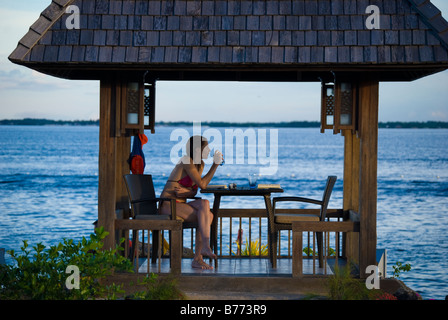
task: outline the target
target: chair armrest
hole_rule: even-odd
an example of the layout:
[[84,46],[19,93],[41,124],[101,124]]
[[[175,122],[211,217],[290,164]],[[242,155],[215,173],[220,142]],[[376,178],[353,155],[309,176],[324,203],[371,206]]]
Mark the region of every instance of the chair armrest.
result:
[[[176,220],[177,219],[176,210],[176,200],[171,198],[155,198],[156,201],[168,201],[170,202],[171,218],[172,220]],[[186,199],[202,199],[199,197],[189,197]]]
[[136,203],[149,202],[153,202],[170,201],[175,199],[167,198],[159,198],[155,197],[157,198],[147,198],[135,200],[131,201],[132,204]]
[[[156,200],[161,202],[164,201],[168,201],[170,202],[171,220],[175,220],[177,219],[176,212],[176,201],[175,199],[167,198],[155,198]],[[160,206],[159,209],[160,211]]]
[[322,205],[323,203],[323,201],[306,198],[300,197],[294,197],[290,196],[292,197],[279,197],[273,198],[273,209],[275,209],[275,206],[276,202],[287,202],[285,201],[301,202],[310,203],[318,205]]
[[[154,198],[158,201],[169,201],[174,200],[176,199],[168,198]],[[187,197],[184,199],[203,199],[200,197]]]
[[159,200],[156,198],[143,198],[145,199],[132,200],[131,202],[132,204],[136,203],[149,202],[156,202]]
[[156,201],[169,201],[174,200],[176,199],[168,198],[156,198],[158,197],[154,198]]

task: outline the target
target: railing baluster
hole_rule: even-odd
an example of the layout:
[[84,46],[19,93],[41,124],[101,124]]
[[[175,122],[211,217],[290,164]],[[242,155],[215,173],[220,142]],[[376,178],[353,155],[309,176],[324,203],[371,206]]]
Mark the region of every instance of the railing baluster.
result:
[[339,247],[339,239],[340,233],[338,232],[336,232],[335,235],[336,236],[335,241],[335,265],[338,266]]
[[323,263],[324,272],[325,276],[327,273],[326,271],[327,259],[329,252],[329,234],[328,232],[324,232],[323,234],[324,240],[323,240],[325,244],[324,245],[323,256],[324,260]]
[[262,245],[262,219],[263,218],[259,217],[259,254],[261,257]]
[[252,226],[251,219],[252,221],[251,217],[248,218],[249,224],[249,236],[248,240],[250,242],[246,245],[248,245],[248,256],[251,257],[252,255],[252,251],[251,253],[252,245],[251,247],[252,241]]
[[229,224],[230,228],[229,234],[230,232],[229,237],[229,256],[233,255],[232,254],[232,223],[233,225],[232,217],[230,217],[229,222],[230,220]]
[[241,258],[242,250],[242,232],[239,230],[242,230],[242,217],[239,217],[239,226],[237,236],[237,253]]
[[[148,231],[148,250],[146,250],[146,272],[149,273],[149,266],[151,259],[149,252],[150,252],[149,247],[149,240],[151,237],[149,235],[149,229]],[[143,254],[145,251],[145,244],[142,240],[142,248]],[[158,259],[159,261],[158,261],[160,265],[160,260],[161,259]],[[159,274],[160,272],[160,266],[159,268]],[[163,244],[164,243],[160,244],[163,245]],[[143,232],[145,232],[144,230]]]
[[220,241],[220,256],[222,256],[222,222],[223,218],[221,216],[220,219],[220,231],[219,235]]
[[[135,272],[138,273],[139,265],[139,253],[138,248],[139,250],[138,245],[139,241],[138,240],[138,236],[139,230],[136,230],[137,233],[136,240],[135,248],[134,253],[136,264],[136,268]],[[142,233],[144,233],[144,230],[142,230]]]
[[308,248],[307,257],[309,258],[311,253],[310,250],[311,246],[310,248],[310,233],[308,230],[307,235],[307,244]]
[[290,242],[291,238],[291,230],[288,230],[288,256],[291,256],[291,240]]
[[313,275],[315,275],[315,232],[313,232],[313,247],[312,251],[313,255]]
[[195,230],[194,229],[190,229],[190,246],[191,250],[194,250],[195,236],[194,238],[195,234]]

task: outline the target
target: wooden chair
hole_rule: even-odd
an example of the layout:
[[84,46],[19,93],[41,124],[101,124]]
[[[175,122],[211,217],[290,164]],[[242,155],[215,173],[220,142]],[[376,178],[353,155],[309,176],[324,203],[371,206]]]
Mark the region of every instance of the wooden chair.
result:
[[[329,200],[335,183],[338,178],[335,176],[329,176],[327,179],[326,185],[322,200],[317,200],[300,197],[279,197],[273,198],[273,202],[272,215],[269,219],[270,228],[270,237],[269,237],[271,253],[272,267],[276,269],[277,261],[277,253],[278,235],[280,230],[292,230],[292,223],[296,221],[325,221]],[[315,204],[320,206],[320,210],[314,214],[315,210],[310,213],[289,213],[281,212],[281,209],[276,208],[276,204],[279,202],[287,202],[285,201],[301,202]],[[317,232],[316,234],[318,246],[319,265],[322,267],[323,254],[322,249],[322,232]]]
[[[152,177],[151,175],[137,175],[129,174],[124,176],[125,183],[128,193],[131,210],[131,218],[137,222],[146,222],[134,225],[136,226],[145,225],[145,229],[133,228],[132,255],[134,258],[138,249],[138,230],[152,230],[153,242],[153,248],[151,256],[152,263],[156,262],[157,258],[161,259],[161,231],[166,230],[170,230],[170,261],[173,265],[173,258],[179,265],[182,257],[182,229],[189,228],[197,228],[197,223],[184,223],[182,219],[176,216],[176,201],[173,199],[156,197]],[[171,208],[171,215],[163,215],[159,214],[159,208],[162,201],[169,201]],[[181,230],[175,235],[172,231],[177,229]]]

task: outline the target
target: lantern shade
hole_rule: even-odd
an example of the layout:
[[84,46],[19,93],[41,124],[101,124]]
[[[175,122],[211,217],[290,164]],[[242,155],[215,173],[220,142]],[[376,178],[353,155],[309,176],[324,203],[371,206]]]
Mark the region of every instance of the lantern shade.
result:
[[147,129],[151,130],[151,134],[155,132],[155,96],[156,90],[155,88],[156,84],[154,80],[153,82],[149,83],[145,83],[144,90],[144,128]]
[[321,101],[321,130],[322,134],[326,129],[333,129],[334,125],[335,107],[335,88],[334,83],[322,83],[321,94],[322,94]]
[[138,125],[139,123],[140,101],[139,94],[140,92],[139,87],[139,83],[135,82],[130,82],[127,84],[126,99],[126,104],[127,124],[132,125]]
[[336,97],[335,120],[335,124],[334,128],[335,134],[341,130],[348,129],[355,130],[356,108],[356,85],[350,82],[342,81],[336,83]]

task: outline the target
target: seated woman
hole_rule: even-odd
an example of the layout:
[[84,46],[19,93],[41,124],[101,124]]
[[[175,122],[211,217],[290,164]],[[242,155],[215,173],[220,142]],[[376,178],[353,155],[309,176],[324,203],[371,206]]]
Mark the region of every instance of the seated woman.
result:
[[[176,199],[176,215],[187,222],[198,222],[198,229],[196,233],[196,240],[195,253],[192,264],[192,268],[209,269],[214,268],[203,261],[203,255],[216,260],[216,256],[210,248],[210,227],[213,219],[213,215],[210,210],[210,204],[208,200],[199,199],[187,202],[186,197],[193,197],[196,195],[198,188],[205,189],[212,179],[218,167],[223,160],[222,154],[218,151],[214,152],[213,163],[208,173],[201,177],[204,169],[204,163],[202,159],[206,159],[210,152],[208,142],[204,137],[198,136],[192,136],[187,143],[186,147],[187,155],[182,157],[171,173],[161,194],[161,198],[167,198]],[[166,201],[161,204],[161,214],[171,214],[169,202]]]

